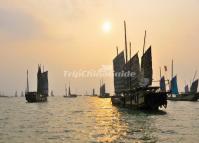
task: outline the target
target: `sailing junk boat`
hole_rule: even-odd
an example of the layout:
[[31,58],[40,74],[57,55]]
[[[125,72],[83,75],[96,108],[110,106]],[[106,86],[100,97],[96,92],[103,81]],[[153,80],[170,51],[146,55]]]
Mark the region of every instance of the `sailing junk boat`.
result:
[[106,87],[104,82],[100,87],[100,96],[98,97],[103,98],[110,98],[110,94],[108,93],[106,93]]
[[65,95],[62,97],[67,98],[76,98],[78,96],[75,94],[71,94],[70,83],[68,89],[68,95],[67,93],[67,89],[65,85]]
[[[123,50],[119,55],[117,49],[117,55],[114,59],[113,61],[114,75],[114,81],[115,95],[111,97],[111,100],[113,105],[117,105],[125,107],[130,107],[140,109],[150,109],[155,110],[162,106],[166,108],[167,104],[167,92],[160,91],[158,87],[153,87],[151,86],[152,82],[152,77],[153,73],[152,66],[152,62],[151,47],[148,48],[146,52],[144,52],[144,45],[143,48],[143,55],[141,59],[141,69],[140,67],[139,58],[137,52],[131,59],[131,55],[129,62],[127,56],[126,28],[126,24],[124,22],[125,34],[125,41],[126,59],[126,63],[125,61],[124,54]],[[128,73],[131,72],[130,76],[125,77],[120,75],[122,73]],[[146,37],[146,32],[145,34],[145,39]]]
[[24,97],[24,92],[22,90],[21,95],[21,97]]
[[54,97],[54,94],[52,89],[51,92],[51,96]]
[[17,91],[15,91],[15,97],[18,97]]
[[[185,92],[183,93],[179,93],[178,88],[177,80],[177,76],[174,76],[173,78],[173,59],[172,62],[172,73],[171,78],[172,76],[170,89],[171,95],[168,97],[167,98],[168,100],[177,101],[197,101],[199,97],[199,93],[197,92],[198,86],[198,80],[199,79],[195,80],[194,81],[196,74],[195,72],[194,78],[192,84],[190,88],[190,89],[189,91],[189,86],[187,85],[185,85]],[[175,96],[175,97],[173,96],[174,94]]]
[[[167,97],[168,100],[177,101],[197,101],[199,97],[199,93],[197,92],[198,86],[198,79],[192,82],[192,84],[190,88],[190,92],[187,84],[185,87],[185,92],[183,93],[178,93],[177,83],[177,79],[176,76],[172,79],[171,84],[171,97]],[[172,96],[174,93],[175,97]],[[174,85],[173,83],[174,81]]]
[[39,64],[38,68],[37,79],[37,92],[29,92],[28,74],[28,70],[27,73],[27,87],[25,95],[26,100],[29,102],[43,102],[47,101],[48,93],[48,71],[43,71],[42,73],[41,68],[41,67]]

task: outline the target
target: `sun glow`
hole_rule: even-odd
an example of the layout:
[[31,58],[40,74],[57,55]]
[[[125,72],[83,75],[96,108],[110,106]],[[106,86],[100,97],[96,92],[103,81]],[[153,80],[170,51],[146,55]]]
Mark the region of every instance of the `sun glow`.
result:
[[110,32],[111,28],[111,23],[109,21],[105,21],[107,22],[104,22],[102,26],[102,30],[107,33],[108,32]]

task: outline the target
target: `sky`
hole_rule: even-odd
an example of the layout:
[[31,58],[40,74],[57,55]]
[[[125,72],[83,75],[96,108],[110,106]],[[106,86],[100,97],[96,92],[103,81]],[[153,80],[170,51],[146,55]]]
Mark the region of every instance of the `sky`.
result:
[[[154,79],[159,79],[159,67],[168,66],[168,71],[165,75],[170,79],[171,61],[174,58],[174,74],[177,74],[180,88],[182,90],[185,83],[189,83],[193,78],[194,72],[199,69],[199,46],[199,38],[198,34],[199,30],[199,17],[198,0],[116,0],[21,0],[0,0],[0,68],[0,92],[5,94],[14,95],[15,91],[21,92],[26,86],[26,70],[29,70],[30,90],[36,90],[36,76],[38,63],[44,65],[45,69],[49,71],[49,88],[57,95],[64,95],[65,84],[71,83],[72,92],[80,93],[91,92],[93,87],[98,92],[100,78],[72,78],[64,77],[64,71],[83,70],[98,70],[104,65],[108,65],[112,66],[112,61],[116,54],[116,45],[121,52],[124,48],[124,42],[123,21],[126,20],[127,26],[127,40],[132,42],[132,53],[139,51],[139,56],[141,56],[143,43],[144,31],[147,30],[146,46],[152,45]],[[113,77],[102,78],[107,87],[107,92],[113,93]],[[101,27],[105,21],[111,22],[111,28],[109,32],[104,32]]]

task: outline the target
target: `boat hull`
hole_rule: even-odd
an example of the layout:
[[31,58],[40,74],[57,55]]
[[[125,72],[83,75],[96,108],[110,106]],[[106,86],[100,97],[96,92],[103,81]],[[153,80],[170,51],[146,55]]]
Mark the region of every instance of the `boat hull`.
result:
[[99,98],[110,98],[110,96],[99,96]]
[[62,96],[65,98],[76,98],[78,96],[76,95],[71,95],[67,96]]
[[195,93],[197,94],[182,94],[176,97],[167,97],[167,100],[176,101],[197,101],[199,97],[199,93]]
[[25,95],[25,97],[27,101],[28,102],[32,103],[37,102],[46,102],[47,101],[47,97],[48,96],[39,94],[36,92],[27,92]]
[[113,105],[124,107],[136,109],[154,110],[158,110],[160,106],[161,108],[162,106],[166,108],[167,106],[167,93],[165,92],[146,91],[140,91],[138,92],[132,93],[128,95],[122,96],[112,96],[111,99]]

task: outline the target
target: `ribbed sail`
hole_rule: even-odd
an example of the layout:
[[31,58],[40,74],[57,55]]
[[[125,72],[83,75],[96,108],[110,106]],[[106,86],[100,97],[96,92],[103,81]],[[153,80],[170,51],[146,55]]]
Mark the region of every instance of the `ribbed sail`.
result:
[[117,94],[121,93],[124,88],[125,88],[124,79],[124,78],[118,75],[121,73],[122,73],[124,65],[125,65],[124,51],[123,51],[115,57],[113,61],[114,77],[114,83],[115,93]]
[[103,84],[100,88],[100,96],[104,96],[106,91],[105,90],[105,84]]
[[43,95],[48,96],[48,71],[42,73],[41,71],[41,67],[39,66],[37,77],[37,84],[38,82],[37,87],[37,91],[38,93]]
[[129,72],[131,74],[129,75],[127,76],[129,77],[125,77],[125,89],[131,89],[135,88],[139,86],[139,81],[140,71],[140,67],[138,53],[136,54],[125,64],[124,69],[125,72]]
[[152,60],[151,47],[149,47],[142,57],[141,60],[142,60],[141,63],[141,69],[143,81],[141,82],[143,82],[143,86],[148,86],[152,84],[152,77],[153,73],[152,64]]
[[185,89],[185,93],[189,93],[189,86],[187,84],[184,89]]
[[161,77],[160,82],[160,90],[164,92],[166,92],[166,86],[165,81],[165,77],[163,77],[165,76]]
[[72,95],[71,94],[71,91],[70,86],[69,84],[68,91],[68,96]]
[[171,93],[177,95],[179,94],[178,89],[177,80],[177,76],[176,76],[172,78],[171,83]]
[[193,93],[197,93],[198,85],[198,80],[195,80],[192,84],[190,88],[190,92]]
[[130,61],[131,65],[131,72],[136,74],[133,76],[135,77],[131,77],[131,82],[130,80],[131,88],[135,88],[139,86],[140,78],[140,66],[138,54],[137,52],[132,58]]

